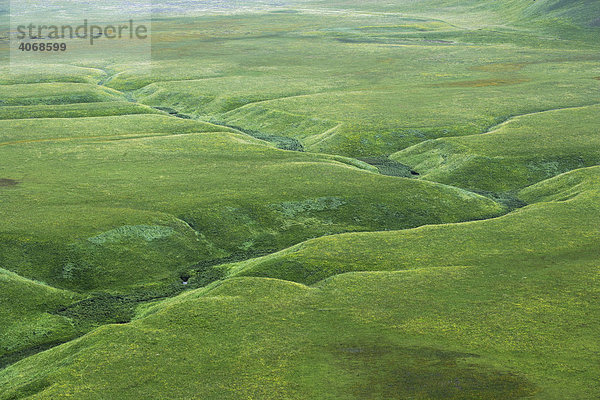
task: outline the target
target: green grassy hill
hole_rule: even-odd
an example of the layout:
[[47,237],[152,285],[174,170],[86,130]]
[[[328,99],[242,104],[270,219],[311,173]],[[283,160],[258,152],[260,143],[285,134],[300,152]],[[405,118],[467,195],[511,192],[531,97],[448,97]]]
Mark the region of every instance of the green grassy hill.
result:
[[554,22],[556,24],[568,24],[586,27],[597,26],[597,21],[600,14],[600,6],[595,0],[535,0],[531,1],[515,0],[496,1],[476,0],[427,0],[413,1],[405,0],[383,3],[373,0],[364,1],[359,3],[351,0],[341,1],[337,0],[332,2],[327,1],[313,1],[309,3],[325,7],[342,7],[351,9],[405,12],[420,13],[431,15],[441,15],[448,18],[459,19],[463,20],[473,15],[480,17],[485,23],[514,23],[525,24]]
[[565,109],[530,114],[511,119],[495,128],[490,133],[454,138],[446,138],[425,142],[394,154],[390,158],[412,166],[425,179],[444,183],[474,190],[500,192],[518,189],[570,170],[600,164],[600,128],[600,105],[586,107]]
[[[171,398],[203,397],[219,399],[253,397],[354,399],[358,398],[593,398],[599,394],[595,384],[596,327],[589,316],[599,315],[597,277],[598,209],[600,168],[579,170],[541,183],[521,193],[533,204],[520,211],[494,220],[418,228],[400,232],[349,234],[317,239],[268,258],[228,267],[237,276],[141,310],[137,320],[127,325],[103,327],[82,338],[15,364],[0,373],[0,385],[7,398],[36,394],[35,398],[77,397],[94,399],[99,390],[108,397],[153,397],[155,393]],[[309,288],[288,280],[317,283]],[[266,276],[282,277],[288,281],[274,280]],[[385,270],[389,272],[343,272]]]
[[[444,185],[381,176],[370,165],[342,157],[277,150],[267,143],[224,127],[165,115],[128,115],[85,117],[104,113],[110,103],[93,103],[97,106],[75,105],[57,107],[50,112],[81,113],[77,118],[10,119],[1,121],[0,152],[3,162],[0,178],[0,264],[4,268],[60,288],[86,293],[79,303],[47,306],[51,316],[39,315],[38,308],[26,306],[15,311],[16,316],[26,313],[39,325],[24,322],[24,315],[8,325],[6,354],[0,354],[3,364],[42,349],[42,345],[64,341],[105,323],[129,321],[138,304],[174,295],[186,288],[180,284],[184,276],[195,276],[189,287],[202,286],[221,277],[209,266],[282,249],[309,238],[341,232],[407,228],[424,224],[486,218],[504,213],[503,207],[484,197]],[[125,110],[121,102],[113,102],[114,110]],[[48,109],[39,106],[33,113],[49,113]]]
[[[17,73],[4,65],[0,66],[0,85],[20,84],[49,83],[63,82],[68,83],[80,83],[95,84],[99,82],[106,74],[103,70],[95,68],[87,68],[73,65],[63,64],[48,64],[43,66],[37,65],[33,66],[23,65],[18,66]],[[6,54],[0,53],[0,57]]]
[[[596,226],[598,222],[598,176],[600,168],[594,167],[562,175],[526,189],[519,194],[524,200],[533,204],[502,217],[483,221],[423,227],[402,232],[376,233],[356,233],[332,236],[312,240],[276,254],[223,267],[234,276],[265,276],[311,284],[336,274],[355,271],[392,270],[459,265],[497,265],[507,268],[514,264],[524,268],[548,265],[570,265],[574,253],[578,255],[577,262],[588,260],[593,264],[597,254],[595,247],[599,240]],[[362,249],[357,252],[351,249]]]
[[0,120],[11,119],[53,118],[67,118],[90,117],[138,114],[163,114],[165,113],[150,107],[134,103],[121,101],[110,101],[101,103],[83,103],[52,105],[16,106],[4,106],[0,108]]
[[77,83],[63,83],[53,82],[51,83],[38,83],[11,85],[0,85],[0,91],[1,105],[6,106],[18,106],[44,104],[51,105],[60,104],[83,103],[120,100],[124,100],[119,92],[106,88],[91,84]]
[[[94,107],[79,107],[75,112],[79,116],[75,118],[57,118],[49,116],[44,118],[0,120],[0,146],[6,146],[47,141],[70,141],[80,139],[116,139],[126,137],[138,137],[193,133],[198,132],[235,132],[232,129],[198,121],[180,119],[163,114],[112,115],[101,117],[86,117],[85,114],[102,114],[107,108],[104,103],[100,103]],[[114,111],[128,109],[119,106],[119,102],[115,102]],[[56,113],[61,111],[60,107],[55,107],[52,112]],[[45,108],[37,108],[37,112],[43,113]],[[12,107],[7,109],[8,113],[13,111]]]
[[[145,129],[138,134],[142,138],[121,137],[122,133],[87,139],[75,128],[72,140],[47,139],[1,146],[0,151],[4,160],[3,175],[19,183],[0,188],[3,203],[1,228],[2,234],[0,264],[29,278],[41,279],[63,287],[115,289],[167,278],[179,280],[179,274],[200,261],[277,250],[311,237],[340,232],[406,228],[425,224],[485,218],[502,213],[502,208],[491,200],[465,191],[437,184],[382,176],[323,156],[277,150],[245,135],[226,133],[183,134],[159,133],[148,136]],[[126,131],[126,118],[134,118],[137,127],[143,116],[100,117],[94,130],[100,130],[103,122]],[[192,130],[204,124],[170,117],[155,116]],[[84,117],[61,122],[63,129],[70,124],[81,123]],[[22,172],[19,160],[28,160],[28,173]],[[43,120],[47,130],[57,119]]]
[[[508,117],[565,107],[584,106],[600,102],[597,59],[598,43],[593,29],[584,32],[568,30],[561,24],[524,27],[514,23],[490,26],[480,16],[497,15],[488,10],[490,2],[477,2],[487,5],[477,12],[445,11],[448,18],[459,16],[470,19],[449,23],[439,18],[397,13],[361,13],[352,10],[335,16],[310,8],[298,8],[296,13],[254,14],[177,20],[177,29],[168,18],[153,25],[156,72],[149,76],[123,65],[112,68],[116,72],[106,84],[120,90],[135,90],[130,94],[145,104],[167,107],[208,121],[234,126],[258,137],[290,137],[300,141],[306,150],[357,157],[386,156],[429,139],[477,134],[485,132]],[[180,31],[186,27],[195,33],[190,34]],[[431,10],[431,6],[421,5],[420,10]],[[204,61],[198,65],[198,56]]]
[[524,19],[531,16],[552,17],[556,20],[565,19],[572,21],[581,25],[595,27],[599,26],[600,6],[597,1],[589,0],[545,0],[541,1],[537,1],[525,9],[524,14]]
[[[39,351],[70,339],[78,335],[68,318],[51,313],[57,309],[66,306],[78,299],[78,295],[65,291],[56,289],[39,282],[28,280],[4,269],[0,269],[0,303],[2,307],[0,311],[0,324],[2,328],[0,335],[0,368],[5,367],[7,363],[15,361],[27,354],[33,354]],[[14,357],[5,357],[12,354]]]

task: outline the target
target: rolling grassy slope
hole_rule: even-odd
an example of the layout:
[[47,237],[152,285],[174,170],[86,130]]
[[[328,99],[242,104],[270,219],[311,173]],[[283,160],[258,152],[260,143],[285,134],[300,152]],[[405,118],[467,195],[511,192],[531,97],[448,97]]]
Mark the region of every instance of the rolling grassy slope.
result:
[[[74,112],[81,117],[75,118],[47,118],[0,120],[0,146],[7,145],[21,144],[30,142],[81,139],[89,139],[102,137],[106,139],[124,136],[134,137],[158,135],[183,134],[198,132],[213,132],[226,131],[232,132],[235,130],[202,122],[175,118],[163,114],[159,115],[149,114],[107,116],[103,117],[83,117],[87,113],[101,113],[107,108],[103,102],[96,107],[87,109],[78,107]],[[54,108],[54,112],[60,112],[60,108]],[[42,107],[36,112],[44,112]]]
[[[578,170],[541,183],[522,192],[522,196],[535,204],[495,220],[419,228],[400,232],[351,234],[313,240],[273,257],[236,266],[237,276],[140,310],[139,318],[128,325],[106,326],[75,341],[31,357],[0,372],[0,385],[6,398],[30,396],[41,399],[69,396],[85,399],[103,395],[120,398],[165,396],[171,398],[201,397],[206,399],[267,398],[314,398],[349,399],[376,398],[535,398],[540,399],[593,398],[599,395],[596,375],[598,298],[598,206],[600,167]],[[264,277],[238,277],[244,274],[275,276],[307,282],[338,274],[311,287]],[[326,271],[308,279],[297,271]],[[284,266],[283,260],[294,260],[295,266]],[[387,272],[345,272],[358,270]]]
[[265,142],[206,123],[159,115],[132,115],[89,118],[3,120],[0,178],[0,265],[24,276],[87,294],[79,303],[47,301],[42,314],[39,307],[29,303],[10,311],[15,319],[2,319],[5,347],[0,363],[9,363],[52,344],[67,340],[102,324],[128,321],[139,303],[176,294],[183,289],[180,277],[194,275],[190,286],[201,286],[221,276],[208,267],[228,259],[238,259],[284,248],[308,238],[338,232],[404,228],[429,223],[485,218],[503,213],[503,208],[489,199],[459,189],[407,179],[395,179],[373,173],[374,168],[359,161],[336,156],[309,154],[277,150]]
[[555,29],[557,24],[569,25],[573,27],[585,27],[596,26],[597,18],[600,13],[600,4],[593,0],[537,0],[533,1],[507,0],[502,2],[479,0],[439,0],[401,1],[382,3],[376,0],[370,0],[359,2],[349,0],[335,1],[314,1],[310,3],[321,7],[355,9],[368,11],[407,12],[416,14],[437,15],[457,21],[472,21],[474,15],[479,18],[479,23],[492,24],[515,24],[531,26],[553,23]]
[[118,89],[138,89],[131,93],[142,103],[165,106],[210,121],[233,126],[257,135],[284,136],[300,140],[306,150],[357,157],[385,156],[429,139],[482,133],[511,116],[565,107],[583,106],[600,102],[597,41],[587,33],[578,35],[563,32],[560,23],[553,29],[505,25],[478,27],[480,14],[456,14],[471,17],[459,25],[446,23],[438,18],[393,14],[374,14],[351,12],[329,15],[325,12],[299,8],[299,12],[178,19],[177,29],[168,18],[153,25],[155,75],[135,74],[136,69],[121,65],[114,68],[117,72],[106,84]]
[[53,82],[51,83],[36,83],[12,85],[0,85],[0,105],[7,106],[32,105],[43,104],[52,105],[76,103],[104,102],[106,101],[125,100],[120,92],[92,84],[80,83],[65,83]]
[[3,85],[64,82],[71,83],[80,83],[95,84],[101,80],[106,74],[103,70],[99,69],[82,67],[73,65],[63,64],[48,64],[46,65],[19,65],[17,69],[11,69],[2,65],[0,68],[0,84]]
[[499,126],[490,133],[456,138],[446,138],[425,142],[393,154],[390,158],[409,165],[419,172],[422,178],[474,190],[499,192],[518,189],[573,169],[600,164],[600,105],[586,107],[558,110],[532,114],[514,118]]
[[[332,236],[312,240],[275,254],[225,267],[235,276],[265,276],[311,284],[336,274],[355,271],[390,270],[459,265],[495,265],[507,267],[518,264],[520,268],[535,268],[547,265],[559,265],[568,266],[573,260],[573,255],[577,253],[577,260],[594,262],[597,258],[598,230],[598,177],[600,167],[594,167],[559,176],[526,189],[520,194],[526,201],[535,202],[539,192],[544,193],[543,200],[548,200],[548,191],[561,200],[533,204],[504,216],[490,220],[437,226],[427,226],[402,232],[372,233],[355,233]],[[565,181],[575,183],[572,188]],[[565,193],[569,193],[568,202],[565,198]],[[358,253],[352,249],[361,249]]]
[[52,118],[66,118],[89,117],[137,114],[164,114],[164,112],[142,105],[129,102],[117,101],[111,101],[100,103],[84,103],[53,105],[15,106],[4,106],[0,108],[0,120],[11,119]]
[[146,104],[154,105],[175,104],[179,105],[186,104],[185,111],[196,115],[210,115],[224,113],[252,103],[259,103],[273,99],[299,96],[328,91],[332,91],[341,84],[333,78],[326,78],[321,82],[313,77],[289,77],[261,75],[257,76],[238,76],[219,78],[207,78],[199,80],[170,81],[151,84],[136,92],[138,99]]
[[[178,281],[180,273],[199,261],[280,249],[309,238],[337,232],[408,228],[424,224],[485,218],[502,213],[502,208],[491,200],[465,191],[437,184],[381,176],[324,156],[277,150],[245,135],[229,133],[186,134],[116,140],[107,131],[105,139],[55,140],[0,146],[3,160],[2,175],[19,183],[0,188],[3,206],[0,226],[3,266],[25,276],[46,281],[63,287],[115,289],[168,278]],[[146,115],[87,119],[87,127],[93,121],[126,130],[139,125],[140,118],[178,122],[191,130],[203,123],[167,117]],[[86,119],[62,120],[61,129]],[[58,119],[48,119],[43,122],[46,129]],[[27,171],[22,170],[21,160],[27,160]],[[134,119],[129,127],[126,118]]]
[[76,300],[79,296],[70,292],[56,289],[39,282],[28,280],[4,269],[0,269],[0,317],[0,325],[2,329],[0,333],[0,367],[13,360],[2,358],[8,354],[13,354],[23,350],[34,348],[39,351],[41,347],[70,339],[76,335],[75,329],[67,318],[49,313]]

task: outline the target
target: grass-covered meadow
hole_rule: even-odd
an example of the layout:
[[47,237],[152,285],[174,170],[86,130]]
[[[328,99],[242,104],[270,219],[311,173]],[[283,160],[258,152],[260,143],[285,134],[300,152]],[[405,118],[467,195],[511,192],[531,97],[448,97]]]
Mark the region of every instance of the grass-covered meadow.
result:
[[135,52],[122,60],[74,51],[43,65],[8,66],[8,33],[0,21],[0,399],[82,399],[595,399],[600,397],[600,274],[600,2],[585,0],[489,1],[428,0],[418,1],[292,1],[205,2],[161,2],[152,21],[152,68],[137,61]]

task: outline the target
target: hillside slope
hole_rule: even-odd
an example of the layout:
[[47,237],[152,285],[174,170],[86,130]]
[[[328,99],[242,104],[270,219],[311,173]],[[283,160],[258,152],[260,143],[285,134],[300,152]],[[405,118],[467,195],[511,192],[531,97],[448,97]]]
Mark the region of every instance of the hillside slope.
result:
[[[66,132],[68,138],[49,138],[1,145],[2,175],[11,185],[0,186],[0,196],[3,206],[0,212],[0,265],[26,277],[73,289],[119,289],[162,280],[178,282],[181,273],[193,269],[197,263],[235,256],[241,259],[257,253],[278,250],[312,237],[341,232],[407,228],[426,224],[486,218],[504,213],[502,207],[487,198],[462,190],[428,182],[382,176],[326,156],[278,150],[245,135],[224,132],[172,134],[181,129],[192,130],[203,123],[156,115],[70,119],[62,122],[62,126],[71,124],[75,129]],[[58,119],[37,120],[2,120],[11,124],[4,137],[11,136],[12,129],[24,133],[16,127],[42,122],[47,136]],[[87,126],[90,133],[109,125],[120,129],[102,131],[105,136],[88,138],[87,132],[77,126]],[[152,126],[153,134],[141,121],[164,121]],[[127,123],[140,130],[138,137],[128,128]],[[22,160],[27,160],[27,173],[21,169]]]
[[[504,23],[531,24],[537,22],[571,23],[584,27],[597,26],[600,9],[600,4],[594,0],[509,0],[499,1],[477,0],[423,0],[415,1],[405,0],[383,3],[376,0],[368,0],[358,3],[351,0],[337,0],[332,2],[320,1],[312,1],[308,4],[317,4],[322,7],[342,7],[352,9],[372,10],[376,9],[381,11],[394,12],[423,13],[430,15],[451,15],[457,18],[464,18],[470,15],[479,15],[485,22]],[[496,16],[496,21],[492,20],[489,16]]]
[[[521,193],[534,205],[495,220],[421,228],[400,232],[351,234],[313,240],[278,255],[227,268],[239,275],[275,276],[311,282],[334,275],[312,287],[269,278],[251,277],[232,278],[140,310],[139,318],[128,325],[106,326],[82,338],[27,359],[0,372],[1,399],[32,395],[38,399],[72,396],[82,399],[97,398],[98,393],[114,398],[202,397],[206,399],[269,398],[327,398],[336,399],[391,398],[523,398],[552,399],[597,397],[597,323],[599,315],[598,267],[600,167],[578,170],[541,183]],[[309,279],[301,272],[316,271]],[[387,272],[345,272],[358,270]]]
[[52,314],[56,309],[67,306],[81,297],[73,293],[55,289],[44,284],[25,279],[0,267],[0,324],[2,328],[0,332],[0,369],[8,363],[15,361],[28,353],[34,353],[52,345],[63,342],[78,335],[70,320],[64,317]]
[[579,108],[570,108],[530,114],[510,119],[488,133],[457,138],[444,138],[422,143],[393,154],[391,158],[411,166],[420,173],[422,178],[473,190],[499,192],[519,189],[570,170],[600,164],[600,106],[596,105]]
[[[131,95],[144,104],[164,107],[211,122],[233,126],[259,138],[291,138],[300,142],[305,150],[362,158],[386,156],[429,139],[470,135],[486,132],[507,117],[567,107],[583,106],[600,103],[597,33],[592,28],[584,29],[537,10],[551,20],[538,23],[524,14],[525,3],[540,8],[542,1],[472,2],[456,6],[457,2],[444,2],[448,7],[437,7],[428,2],[358,3],[354,2],[320,4],[319,8],[290,5],[288,12],[252,14],[216,17],[205,16],[181,20],[162,20],[153,25],[156,72],[151,75],[124,65],[116,66],[106,85],[119,90],[132,90]],[[196,28],[189,34],[175,28],[175,22]],[[507,8],[521,16],[523,23],[517,24],[508,14]]]

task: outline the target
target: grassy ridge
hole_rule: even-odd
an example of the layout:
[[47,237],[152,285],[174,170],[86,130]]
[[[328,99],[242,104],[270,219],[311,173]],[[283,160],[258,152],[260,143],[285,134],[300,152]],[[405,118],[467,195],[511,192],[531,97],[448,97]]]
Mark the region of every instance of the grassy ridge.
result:
[[73,293],[53,288],[42,283],[28,280],[4,269],[0,269],[0,302],[3,306],[0,310],[0,323],[2,330],[0,334],[0,367],[4,367],[3,363],[11,361],[5,356],[30,348],[67,340],[76,335],[75,330],[70,321],[66,318],[49,313],[62,306],[66,306],[79,297]]
[[600,164],[600,154],[597,149],[600,145],[598,126],[600,122],[600,106],[587,107],[550,111],[513,118],[488,134],[454,138],[444,138],[422,143],[392,155],[392,159],[411,165],[425,179],[475,190],[499,192],[518,189],[570,170]]
[[[0,145],[23,144],[28,142],[96,138],[101,137],[107,139],[123,136],[145,136],[175,134],[184,134],[198,132],[211,132],[228,131],[232,132],[235,130],[203,122],[181,119],[164,115],[140,114],[138,115],[123,115],[99,117],[62,118],[49,118],[6,120],[0,120]],[[114,106],[105,107],[103,102],[99,107],[93,107],[91,113],[100,112],[106,108],[110,109]],[[75,110],[79,115],[83,115],[83,111]]]
[[314,11],[304,12],[177,19],[178,26],[190,29],[185,34],[174,28],[169,19],[161,20],[153,27],[156,73],[152,75],[136,74],[136,69],[118,66],[118,73],[106,83],[115,88],[139,89],[132,94],[145,104],[165,106],[212,121],[264,135],[291,137],[300,140],[306,150],[357,157],[386,156],[427,139],[482,133],[511,116],[564,107],[582,106],[598,102],[597,43],[583,34],[579,36],[563,33],[560,28],[546,30],[510,26],[476,27],[482,22],[474,15],[459,25],[448,24],[435,18],[401,16],[397,14],[365,14],[350,12],[332,16]]
[[108,101],[125,100],[122,94],[114,90],[91,84],[79,83],[37,83],[13,85],[0,85],[0,106],[36,105],[41,104],[52,105],[79,103],[104,102]]
[[[338,399],[363,398],[370,395],[379,398],[395,398],[440,396],[461,393],[447,382],[457,382],[475,398],[491,398],[498,394],[514,397],[535,392],[535,387],[525,379],[489,364],[490,358],[480,359],[478,354],[425,347],[408,335],[403,338],[378,325],[383,323],[409,321],[420,314],[402,307],[405,296],[391,297],[383,307],[380,301],[399,287],[416,302],[430,300],[418,281],[426,280],[440,294],[448,290],[447,282],[455,285],[470,277],[470,273],[459,270],[440,275],[424,272],[417,277],[404,274],[375,274],[362,277],[346,277],[315,290],[270,280],[248,278],[228,282],[205,293],[186,296],[159,307],[152,315],[127,325],[103,328],[81,339],[31,358],[1,372],[0,382],[5,398],[34,395],[38,398],[69,396],[84,399],[93,398],[101,386],[103,395],[120,398],[165,396],[171,398],[201,397],[209,399],[232,399],[249,397],[302,399],[308,397]],[[359,314],[369,315],[371,321],[359,320]],[[56,365],[54,359],[69,360],[61,366]],[[76,369],[84,365],[89,366],[77,374]],[[128,378],[124,378],[121,370],[128,370]],[[351,311],[357,316],[346,314],[340,309]],[[376,285],[378,294],[368,289]],[[389,315],[395,305],[399,311]]]
[[311,1],[311,3],[322,7],[354,9],[371,11],[404,12],[429,15],[439,15],[457,22],[471,21],[473,16],[479,17],[479,23],[492,24],[513,24],[529,26],[551,26],[557,30],[557,24],[568,25],[571,29],[578,28],[587,28],[597,26],[597,17],[600,13],[600,5],[592,0],[543,0],[529,1],[511,0],[499,2],[493,2],[478,0],[441,0],[403,1],[382,4],[374,0],[370,0],[359,3],[351,0],[334,1]]
[[248,104],[279,98],[305,95],[334,89],[339,83],[333,79],[320,81],[313,78],[271,76],[266,75],[258,76],[237,76],[218,78],[207,78],[199,80],[190,80],[153,83],[136,92],[138,99],[144,103],[153,105],[176,104],[183,107],[183,111],[199,115],[215,114],[224,113]]
[[[526,189],[522,195],[525,200],[536,201],[538,190],[546,195],[549,191],[562,200],[566,189],[570,195],[568,201],[557,202],[553,201],[534,204],[502,217],[489,220],[439,226],[428,226],[401,232],[375,233],[355,233],[315,239],[276,254],[225,267],[235,276],[265,276],[311,284],[333,275],[346,272],[378,270],[393,270],[456,265],[494,265],[507,267],[518,264],[521,268],[534,268],[546,265],[569,265],[575,253],[578,261],[594,261],[596,256],[595,248],[599,240],[597,228],[598,212],[597,200],[599,195],[598,176],[600,168],[596,167],[571,173],[580,179],[572,179],[569,173]],[[568,183],[575,182],[575,186],[565,188],[565,179]]]
[[[111,397],[154,397],[155,392],[171,398],[197,397],[221,399],[251,397],[358,399],[370,396],[377,398],[520,398],[559,399],[567,397],[594,398],[599,394],[595,383],[596,326],[589,320],[600,314],[597,300],[597,259],[594,249],[600,239],[597,234],[600,167],[571,172],[523,191],[524,198],[541,202],[496,220],[423,228],[402,232],[351,234],[311,241],[273,258],[295,260],[294,269],[271,263],[264,274],[300,280],[295,272],[313,265],[333,273],[361,270],[391,270],[387,272],[356,272],[333,276],[312,287],[268,278],[238,276],[140,310],[139,318],[128,325],[104,327],[80,339],[18,363],[0,372],[0,385],[6,398],[36,394],[37,399],[70,396],[93,399],[99,389]],[[246,274],[261,274],[257,265],[268,265],[268,261],[246,263]]]
[[163,112],[144,105],[121,101],[111,101],[112,102],[50,105],[18,106],[4,106],[0,108],[0,120],[11,119],[52,118],[66,118],[91,117],[137,114],[164,114]]
[[[436,184],[381,176],[324,156],[277,150],[245,135],[226,133],[206,133],[119,140],[99,140],[36,142],[0,147],[3,160],[2,175],[19,183],[0,189],[2,200],[2,265],[21,274],[62,286],[82,289],[126,287],[168,278],[178,281],[180,273],[199,261],[281,249],[311,237],[348,231],[408,228],[424,224],[484,218],[502,213],[502,208],[489,199],[464,191]],[[126,130],[140,127],[140,122],[148,119],[174,121],[190,130],[203,123],[159,116],[144,116],[87,118],[87,126],[93,121]],[[86,118],[62,121],[62,128]],[[20,160],[27,160],[27,174],[21,170]],[[57,119],[47,119],[43,125],[46,129]],[[110,124],[112,118],[120,124]]]
[[65,64],[49,64],[45,65],[18,65],[14,66],[10,69],[6,67],[0,67],[0,85],[26,84],[39,83],[55,83],[59,82],[95,84],[99,82],[106,74],[103,70],[94,68],[88,68]]

